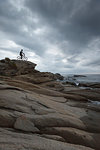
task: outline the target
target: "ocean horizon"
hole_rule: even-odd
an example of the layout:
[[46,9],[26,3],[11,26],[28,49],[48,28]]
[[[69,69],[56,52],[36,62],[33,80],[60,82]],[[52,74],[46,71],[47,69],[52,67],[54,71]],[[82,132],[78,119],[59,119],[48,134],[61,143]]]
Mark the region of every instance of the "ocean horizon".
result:
[[90,82],[95,83],[100,83],[100,74],[63,74],[64,78],[64,80],[70,81],[73,82],[77,82],[75,81],[80,82],[85,82],[92,83]]

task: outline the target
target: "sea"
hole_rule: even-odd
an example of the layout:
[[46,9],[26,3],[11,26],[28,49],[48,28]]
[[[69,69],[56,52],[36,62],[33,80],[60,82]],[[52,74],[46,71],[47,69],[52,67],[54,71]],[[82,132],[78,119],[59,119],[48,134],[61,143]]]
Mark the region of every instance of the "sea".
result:
[[78,74],[80,75],[76,74],[78,75],[74,74],[66,74],[62,75],[64,76],[64,81],[72,82],[77,83],[100,83],[100,74],[80,74],[82,75]]
[[[84,74],[80,75],[72,74],[67,74],[62,76],[64,76],[64,78],[63,82],[67,82],[65,81],[73,83],[77,86],[79,86],[81,82],[82,83],[95,83],[100,84],[100,74]],[[97,100],[94,101],[89,99],[88,101],[89,105],[93,105],[98,106],[100,107],[100,101],[95,101]],[[90,89],[90,90],[94,88],[86,87],[78,87],[81,89]]]

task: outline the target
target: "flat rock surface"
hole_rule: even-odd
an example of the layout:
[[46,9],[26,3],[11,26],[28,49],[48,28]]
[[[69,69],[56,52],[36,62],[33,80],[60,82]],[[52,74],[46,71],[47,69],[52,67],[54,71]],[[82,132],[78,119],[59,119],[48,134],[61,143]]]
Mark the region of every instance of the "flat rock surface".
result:
[[8,129],[4,129],[0,128],[0,149],[5,150],[19,150],[19,149],[23,150],[27,150],[27,149],[31,150],[35,149],[36,150],[64,150],[68,149],[69,150],[93,150],[90,148],[78,145],[70,144],[54,140],[48,139],[49,138],[44,138],[38,135],[34,134],[23,133],[19,133],[13,130],[9,131]]
[[[39,150],[90,150],[94,149],[99,150],[100,148],[100,141],[99,143],[100,135],[100,106],[98,102],[100,101],[100,88],[95,88],[96,86],[92,89],[83,89],[79,87],[75,87],[74,85],[64,85],[60,82],[54,81],[55,77],[52,73],[43,73],[37,72],[31,71],[32,74],[18,75],[12,77],[8,76],[3,76],[5,75],[0,76],[0,149],[3,150],[34,150],[32,149]],[[32,79],[34,75],[38,79]],[[39,75],[41,79],[41,83],[39,80]],[[32,82],[36,80],[39,82]],[[32,66],[31,67],[29,63],[30,70]],[[97,103],[92,103],[95,101]]]

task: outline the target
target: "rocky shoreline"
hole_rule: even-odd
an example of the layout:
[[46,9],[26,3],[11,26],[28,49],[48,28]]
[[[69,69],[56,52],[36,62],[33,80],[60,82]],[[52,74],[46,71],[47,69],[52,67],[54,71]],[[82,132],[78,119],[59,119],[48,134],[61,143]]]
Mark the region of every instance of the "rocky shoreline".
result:
[[[63,76],[59,74],[55,74],[48,72],[40,72],[35,69],[36,64],[29,62],[24,61],[12,60],[7,58],[0,61],[0,149],[5,150],[34,150],[81,150],[90,150],[94,149],[99,150],[100,148],[100,141],[99,143],[100,135],[100,105],[91,102],[100,102],[100,84],[81,85],[79,86],[74,85],[69,82],[63,83],[58,80],[63,80]],[[91,87],[84,89],[79,87]]]

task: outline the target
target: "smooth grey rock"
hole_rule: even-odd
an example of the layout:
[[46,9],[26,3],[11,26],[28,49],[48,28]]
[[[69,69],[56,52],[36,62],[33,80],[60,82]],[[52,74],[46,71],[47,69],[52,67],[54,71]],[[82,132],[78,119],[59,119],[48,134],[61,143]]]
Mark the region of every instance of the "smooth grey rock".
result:
[[33,123],[29,120],[23,116],[22,116],[18,118],[17,119],[14,125],[15,130],[16,129],[19,129],[24,131],[33,132],[38,132],[39,131],[38,128],[37,129],[34,125],[34,123]]
[[13,117],[13,113],[8,110],[9,111],[1,109],[0,110],[0,127],[13,127],[14,121],[15,123],[15,118]]
[[17,131],[9,131],[6,129],[1,129],[0,127],[0,150],[93,150],[93,149],[86,147],[78,145],[71,144],[58,141],[44,138],[39,136],[40,135],[25,133],[26,134],[20,133],[15,132]]

